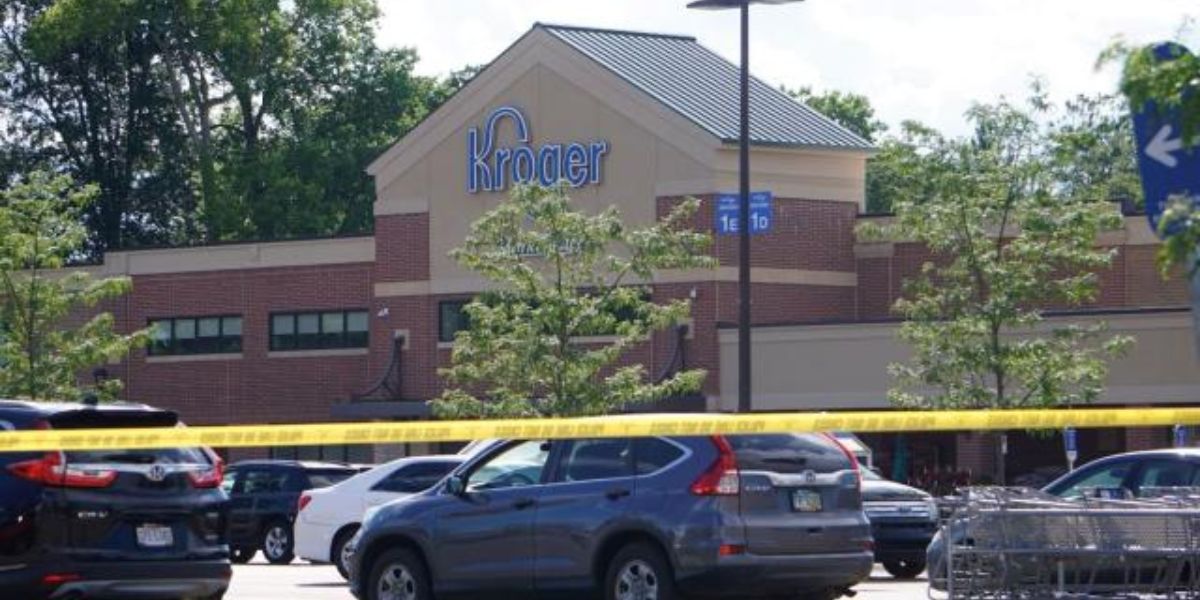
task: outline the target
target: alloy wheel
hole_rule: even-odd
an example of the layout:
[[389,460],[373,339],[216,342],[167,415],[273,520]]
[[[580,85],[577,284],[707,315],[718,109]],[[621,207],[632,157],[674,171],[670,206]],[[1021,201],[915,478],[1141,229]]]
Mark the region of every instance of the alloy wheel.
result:
[[659,591],[659,579],[657,574],[647,562],[640,560],[634,560],[625,564],[620,571],[617,580],[614,600],[657,600]]
[[404,564],[394,563],[387,566],[382,572],[377,583],[377,593],[376,597],[380,600],[417,600],[418,596],[417,582]]
[[270,528],[267,533],[264,540],[264,552],[268,557],[277,559],[285,554],[288,542],[288,534],[282,526],[277,525]]

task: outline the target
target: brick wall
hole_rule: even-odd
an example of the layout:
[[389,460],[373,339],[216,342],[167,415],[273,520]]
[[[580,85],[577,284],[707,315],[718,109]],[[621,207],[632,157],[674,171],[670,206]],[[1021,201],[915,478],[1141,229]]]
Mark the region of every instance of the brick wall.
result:
[[127,363],[125,394],[127,398],[177,410],[189,423],[258,422],[299,422],[328,420],[332,404],[345,400],[368,383],[368,355],[307,357],[268,356],[270,312],[370,308],[371,264],[350,264],[318,267],[282,268],[136,276],[132,293],[123,302],[122,326],[126,331],[145,326],[152,318],[218,315],[241,315],[243,319],[242,354],[147,359],[144,349],[136,352]]
[[[1075,308],[1102,310],[1179,306],[1188,304],[1187,278],[1177,272],[1166,280],[1160,275],[1156,263],[1157,246],[1151,245],[1119,246],[1110,267],[1098,271],[1098,292],[1096,300],[1081,307],[1058,306],[1053,308],[1068,310]],[[903,282],[918,275],[924,263],[934,259],[920,244],[896,243],[891,257],[865,257],[857,259],[858,287],[856,294],[857,318],[867,320],[896,318],[890,309],[895,300],[901,296]]]
[[417,214],[387,215],[375,217],[375,233],[376,247],[375,282],[426,281],[430,278],[429,235],[429,215],[425,213]]

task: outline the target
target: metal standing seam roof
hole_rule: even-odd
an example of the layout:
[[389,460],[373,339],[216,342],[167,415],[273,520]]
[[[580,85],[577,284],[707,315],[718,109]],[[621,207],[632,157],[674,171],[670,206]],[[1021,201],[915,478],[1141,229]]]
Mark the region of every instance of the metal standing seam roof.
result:
[[[701,44],[693,37],[543,24],[534,25],[582,53],[681,115],[725,142],[737,142],[740,131],[739,110],[740,68]],[[874,149],[870,143],[853,132],[763,81],[751,76],[750,97],[750,136],[752,144],[867,151]]]

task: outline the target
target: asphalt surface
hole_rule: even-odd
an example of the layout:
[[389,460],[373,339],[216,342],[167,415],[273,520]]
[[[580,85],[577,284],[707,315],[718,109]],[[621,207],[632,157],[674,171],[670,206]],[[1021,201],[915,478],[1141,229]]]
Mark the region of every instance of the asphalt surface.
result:
[[[353,600],[344,582],[332,566],[312,565],[299,560],[288,566],[275,566],[264,563],[260,557],[248,565],[236,565],[230,591],[226,596],[226,600]],[[854,600],[922,600],[926,598],[926,581],[897,582],[878,568],[870,580],[860,584],[855,588],[858,593]]]

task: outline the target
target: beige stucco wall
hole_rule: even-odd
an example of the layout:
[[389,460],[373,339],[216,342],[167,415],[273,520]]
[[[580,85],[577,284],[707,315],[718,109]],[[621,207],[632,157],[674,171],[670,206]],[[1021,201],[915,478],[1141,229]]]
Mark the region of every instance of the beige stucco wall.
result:
[[[469,291],[480,284],[447,256],[467,236],[470,224],[504,197],[500,192],[467,193],[466,184],[467,130],[482,127],[493,110],[505,105],[519,107],[529,123],[534,148],[546,143],[608,141],[602,184],[574,189],[571,197],[587,210],[597,211],[615,204],[630,223],[647,223],[655,218],[655,197],[709,193],[736,188],[736,151],[553,37],[536,30],[512,48],[451,101],[370,167],[377,184],[376,216],[428,211],[430,227],[430,288]],[[755,189],[770,188],[779,196],[845,201],[862,205],[866,153],[756,148],[753,163]],[[498,145],[511,146],[515,140],[511,121],[502,121]]]
[[[886,370],[889,363],[905,361],[909,355],[907,347],[895,338],[896,324],[845,325],[757,328],[752,339],[754,409],[760,410],[862,409],[887,407],[886,393],[892,381]],[[1192,318],[1188,312],[1178,312],[1119,314],[1103,316],[1114,332],[1135,337],[1136,343],[1128,355],[1112,363],[1108,388],[1100,403],[1156,405],[1200,402],[1200,361],[1192,339]],[[737,402],[737,330],[720,331],[721,407],[732,409]],[[1077,320],[1091,321],[1101,317],[1086,317]]]

